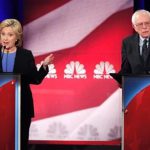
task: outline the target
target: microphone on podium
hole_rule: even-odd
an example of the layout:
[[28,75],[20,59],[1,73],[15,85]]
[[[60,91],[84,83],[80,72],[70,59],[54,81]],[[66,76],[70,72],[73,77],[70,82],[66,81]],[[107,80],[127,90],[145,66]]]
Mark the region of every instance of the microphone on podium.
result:
[[3,59],[4,51],[6,47],[7,46],[2,45],[1,52],[1,59]]
[[[2,45],[1,52],[1,59],[3,63],[3,59],[6,47],[5,45]],[[8,68],[7,64],[9,51],[7,51],[6,60],[6,73],[7,71],[7,66]]]

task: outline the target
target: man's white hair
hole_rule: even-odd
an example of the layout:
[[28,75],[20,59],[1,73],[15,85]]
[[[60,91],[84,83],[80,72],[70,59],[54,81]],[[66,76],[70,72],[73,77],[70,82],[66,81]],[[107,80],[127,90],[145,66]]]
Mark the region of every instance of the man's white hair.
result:
[[135,11],[133,15],[132,16],[131,20],[133,25],[137,24],[136,23],[136,20],[138,15],[143,14],[149,15],[149,19],[150,17],[150,12],[146,10],[143,9]]

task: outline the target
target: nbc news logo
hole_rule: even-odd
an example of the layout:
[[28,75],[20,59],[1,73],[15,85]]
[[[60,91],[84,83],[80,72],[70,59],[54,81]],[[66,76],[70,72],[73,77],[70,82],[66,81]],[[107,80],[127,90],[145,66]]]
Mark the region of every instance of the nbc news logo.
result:
[[94,71],[94,73],[93,78],[98,79],[108,79],[113,78],[108,74],[111,73],[115,73],[115,71],[114,66],[107,61],[106,62],[102,61],[98,64],[96,64]]
[[84,68],[84,66],[82,63],[81,65],[79,61],[71,61],[70,63],[66,65],[66,67],[64,71],[64,78],[69,79],[75,79],[73,78],[80,79],[86,79],[87,78],[86,71]]

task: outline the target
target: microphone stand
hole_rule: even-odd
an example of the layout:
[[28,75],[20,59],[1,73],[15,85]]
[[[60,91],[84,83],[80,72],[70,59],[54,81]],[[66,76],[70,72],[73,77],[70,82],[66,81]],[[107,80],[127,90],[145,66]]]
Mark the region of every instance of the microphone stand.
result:
[[1,61],[3,58],[5,46],[2,46],[1,51]]
[[8,55],[9,51],[7,51],[6,60],[6,71],[7,73],[8,61]]

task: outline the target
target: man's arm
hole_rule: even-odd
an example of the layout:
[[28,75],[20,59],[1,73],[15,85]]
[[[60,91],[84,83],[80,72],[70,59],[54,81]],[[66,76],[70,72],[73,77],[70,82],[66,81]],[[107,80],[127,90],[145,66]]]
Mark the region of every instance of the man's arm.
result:
[[123,39],[122,46],[122,58],[121,71],[122,74],[130,74],[132,72],[130,64],[128,60],[127,53],[127,46],[125,45],[129,44],[124,40]]

